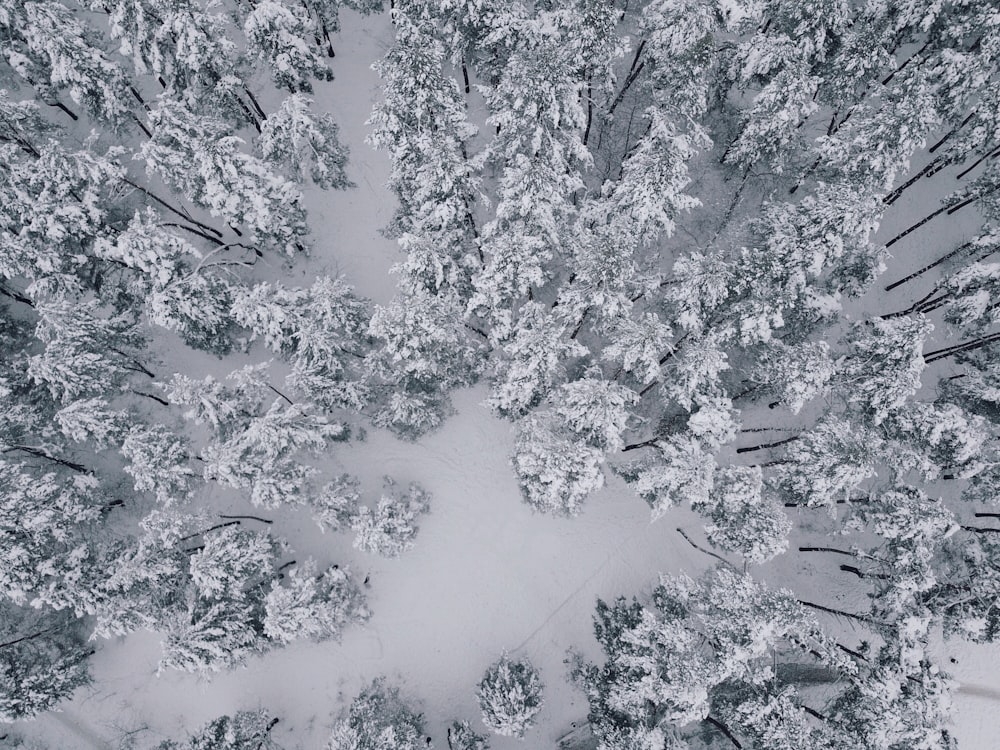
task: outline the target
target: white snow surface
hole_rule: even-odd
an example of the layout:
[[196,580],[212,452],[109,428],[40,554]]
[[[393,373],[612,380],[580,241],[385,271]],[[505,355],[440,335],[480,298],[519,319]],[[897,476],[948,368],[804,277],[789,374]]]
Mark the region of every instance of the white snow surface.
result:
[[[369,605],[374,614],[366,624],[349,626],[341,643],[298,643],[249,660],[246,666],[207,679],[171,671],[156,676],[161,636],[148,632],[100,643],[92,663],[94,682],[57,710],[13,729],[54,749],[117,750],[128,732],[140,748],[183,736],[220,715],[262,706],[281,719],[272,736],[284,747],[321,750],[337,715],[373,677],[386,674],[423,713],[436,750],[446,750],[446,725],[463,718],[484,733],[474,691],[485,670],[506,648],[513,657],[527,656],[542,674],[545,704],[524,741],[490,735],[494,750],[551,747],[588,713],[585,697],[567,682],[566,649],[577,647],[594,660],[601,658],[591,630],[595,599],[647,594],[661,572],[696,575],[715,561],[683,541],[677,526],[702,541],[701,520],[687,509],[673,509],[653,524],[648,507],[617,479],[591,498],[579,518],[557,519],[533,513],[523,502],[508,460],[513,444],[512,426],[493,417],[485,406],[486,388],[480,386],[453,394],[457,413],[438,431],[414,443],[401,442],[382,430],[369,429],[367,440],[336,449],[336,465],[362,478],[366,503],[376,503],[383,475],[389,474],[402,485],[415,480],[431,493],[431,513],[421,517],[415,548],[392,560],[353,550],[350,533],[322,534],[305,511],[271,513],[274,533],[289,539],[298,559],[313,555],[322,564],[348,564],[361,581],[370,574]],[[332,112],[351,151],[347,172],[357,187],[340,192],[307,191],[307,203],[314,235],[314,256],[282,277],[287,284],[307,284],[320,273],[341,273],[365,296],[382,305],[394,294],[395,280],[388,269],[401,258],[395,243],[380,235],[395,207],[386,186],[389,157],[366,146],[367,119],[379,94],[379,78],[369,67],[390,48],[393,33],[387,15],[366,18],[345,10],[332,66],[337,79],[316,89],[317,108]],[[1000,711],[1000,649],[952,641],[939,645],[941,664],[957,679],[955,731],[961,750],[993,750]],[[774,585],[791,585],[802,598],[828,602],[847,592],[824,559],[799,557],[800,568],[791,574],[784,559],[757,568],[754,574]],[[923,236],[919,253],[890,261],[886,284],[950,246],[936,224]],[[861,304],[872,313],[886,312],[896,300],[875,291]],[[924,204],[898,215],[922,216]],[[844,622],[825,621],[833,630],[849,628]]]

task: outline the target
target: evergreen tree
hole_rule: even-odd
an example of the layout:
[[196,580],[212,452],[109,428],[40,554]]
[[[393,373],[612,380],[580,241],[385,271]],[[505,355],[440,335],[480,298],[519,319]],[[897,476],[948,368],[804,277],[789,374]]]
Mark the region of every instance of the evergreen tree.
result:
[[521,738],[534,724],[536,714],[542,709],[542,684],[536,670],[527,659],[511,660],[505,652],[499,660],[490,666],[478,686],[477,696],[482,714],[482,721],[496,734]]
[[398,750],[419,750],[425,744],[423,740],[424,727],[422,714],[415,713],[402,698],[398,688],[387,684],[384,677],[376,679],[355,698],[348,709],[336,723],[326,746],[326,750],[377,750],[388,747]]
[[774,496],[764,491],[762,473],[759,467],[723,467],[716,472],[708,504],[692,503],[693,509],[704,514],[711,522],[706,528],[709,541],[724,549],[736,552],[752,563],[761,563],[786,551],[791,522]]
[[364,604],[364,597],[356,582],[351,579],[347,571],[335,566],[317,575],[315,562],[309,561],[303,565],[292,568],[288,575],[286,586],[274,584],[264,600],[265,612],[263,630],[266,637],[275,643],[284,644],[300,638],[319,640],[338,639],[346,624],[367,619],[369,613]]
[[352,513],[351,528],[355,533],[354,546],[359,549],[387,557],[395,557],[412,548],[418,529],[415,521],[419,515],[429,512],[429,494],[418,485],[412,482],[404,492],[396,489],[394,480],[387,476],[384,479],[385,488],[375,510],[362,505]]
[[271,732],[279,720],[271,717],[268,711],[261,709],[254,711],[240,711],[231,716],[223,716],[211,721],[186,740],[181,742],[169,740],[158,745],[156,750],[251,750],[282,750],[271,737]]
[[533,414],[519,424],[514,454],[511,460],[522,494],[526,502],[537,510],[556,515],[574,516],[580,513],[585,499],[604,485],[604,475],[601,468],[604,456],[602,451],[576,438],[560,417]]
[[52,708],[76,689],[91,682],[86,659],[92,654],[78,633],[74,619],[68,612],[42,612],[1,601],[0,606],[0,716],[0,721],[7,723],[32,718]]
[[456,720],[449,726],[447,737],[449,750],[489,750],[489,742],[487,736],[475,732],[468,721],[460,721]]

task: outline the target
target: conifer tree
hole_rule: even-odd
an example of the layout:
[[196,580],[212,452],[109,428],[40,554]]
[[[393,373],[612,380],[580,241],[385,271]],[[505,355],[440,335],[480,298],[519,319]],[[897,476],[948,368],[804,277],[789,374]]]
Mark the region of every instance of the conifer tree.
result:
[[505,652],[499,660],[490,666],[478,686],[477,696],[482,713],[482,721],[496,734],[521,738],[534,724],[536,714],[542,709],[542,684],[536,670],[527,659],[513,660]]

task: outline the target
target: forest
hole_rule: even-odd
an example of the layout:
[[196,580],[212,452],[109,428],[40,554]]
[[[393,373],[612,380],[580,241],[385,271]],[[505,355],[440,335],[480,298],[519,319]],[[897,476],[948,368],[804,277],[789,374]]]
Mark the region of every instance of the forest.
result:
[[[190,750],[504,750],[529,744],[574,750],[987,750],[959,740],[958,668],[947,643],[990,645],[1000,640],[1000,8],[998,0],[46,0],[0,0],[0,747]],[[344,660],[298,720],[248,687],[205,722],[179,709],[156,718],[97,699],[167,684],[180,703],[244,672],[269,681],[284,657]],[[550,641],[486,637],[472,606],[414,604],[414,592],[490,580],[476,600],[557,632]],[[446,620],[475,680],[445,670],[426,679],[386,654],[412,651]],[[623,525],[638,506],[634,527],[659,562],[617,576],[596,566],[629,551]],[[120,685],[101,677],[152,637],[156,666]],[[73,718],[94,713],[121,721],[99,738]],[[417,640],[387,643],[393,604],[414,609],[394,626]],[[281,701],[308,702],[313,692],[291,679]],[[366,633],[379,642],[375,669],[356,645]]]

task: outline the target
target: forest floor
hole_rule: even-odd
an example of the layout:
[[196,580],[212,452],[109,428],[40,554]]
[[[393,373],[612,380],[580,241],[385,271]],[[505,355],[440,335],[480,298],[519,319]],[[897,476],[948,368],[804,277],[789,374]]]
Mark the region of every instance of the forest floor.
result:
[[[348,628],[341,643],[297,644],[248,661],[247,665],[207,680],[172,671],[156,676],[160,637],[149,632],[99,644],[93,663],[94,682],[57,711],[15,728],[52,748],[118,750],[129,736],[139,748],[181,736],[220,715],[263,706],[281,719],[273,736],[287,749],[322,749],[333,719],[365,684],[378,675],[389,675],[424,713],[436,750],[446,749],[446,727],[453,719],[468,719],[482,732],[474,692],[483,670],[505,650],[532,659],[545,683],[545,706],[524,742],[492,736],[494,750],[552,746],[588,713],[584,696],[567,682],[565,658],[571,646],[599,659],[591,621],[596,599],[647,593],[660,573],[696,575],[715,561],[683,540],[678,527],[699,539],[701,522],[686,509],[675,509],[653,524],[646,505],[615,478],[591,500],[580,517],[559,520],[535,514],[522,502],[508,459],[512,443],[511,425],[494,418],[483,404],[487,392],[483,385],[454,394],[457,412],[440,430],[414,443],[401,442],[384,431],[369,429],[367,439],[340,449],[336,460],[373,490],[387,473],[401,483],[417,481],[431,493],[431,511],[422,521],[415,548],[392,561],[357,552],[344,534],[321,534],[305,512],[273,513],[275,533],[288,539],[298,555],[349,565],[360,580],[370,575],[369,604],[374,616],[365,624]],[[395,286],[388,268],[400,258],[395,243],[378,234],[391,217],[395,201],[387,190],[388,158],[364,144],[370,110],[379,95],[379,79],[370,67],[390,46],[393,32],[386,16],[365,19],[346,11],[332,64],[337,79],[316,94],[320,107],[332,112],[351,151],[348,173],[357,187],[340,193],[311,193],[308,206],[316,240],[313,258],[296,266],[286,283],[301,283],[320,273],[341,273],[374,303],[387,303]],[[1000,658],[996,649],[952,642],[941,645],[942,662],[958,679],[956,731],[962,750],[994,749],[1000,705]],[[788,554],[754,572],[771,583],[792,584],[801,598],[829,602],[853,583],[819,558]],[[850,628],[843,622],[828,621],[831,628]]]

